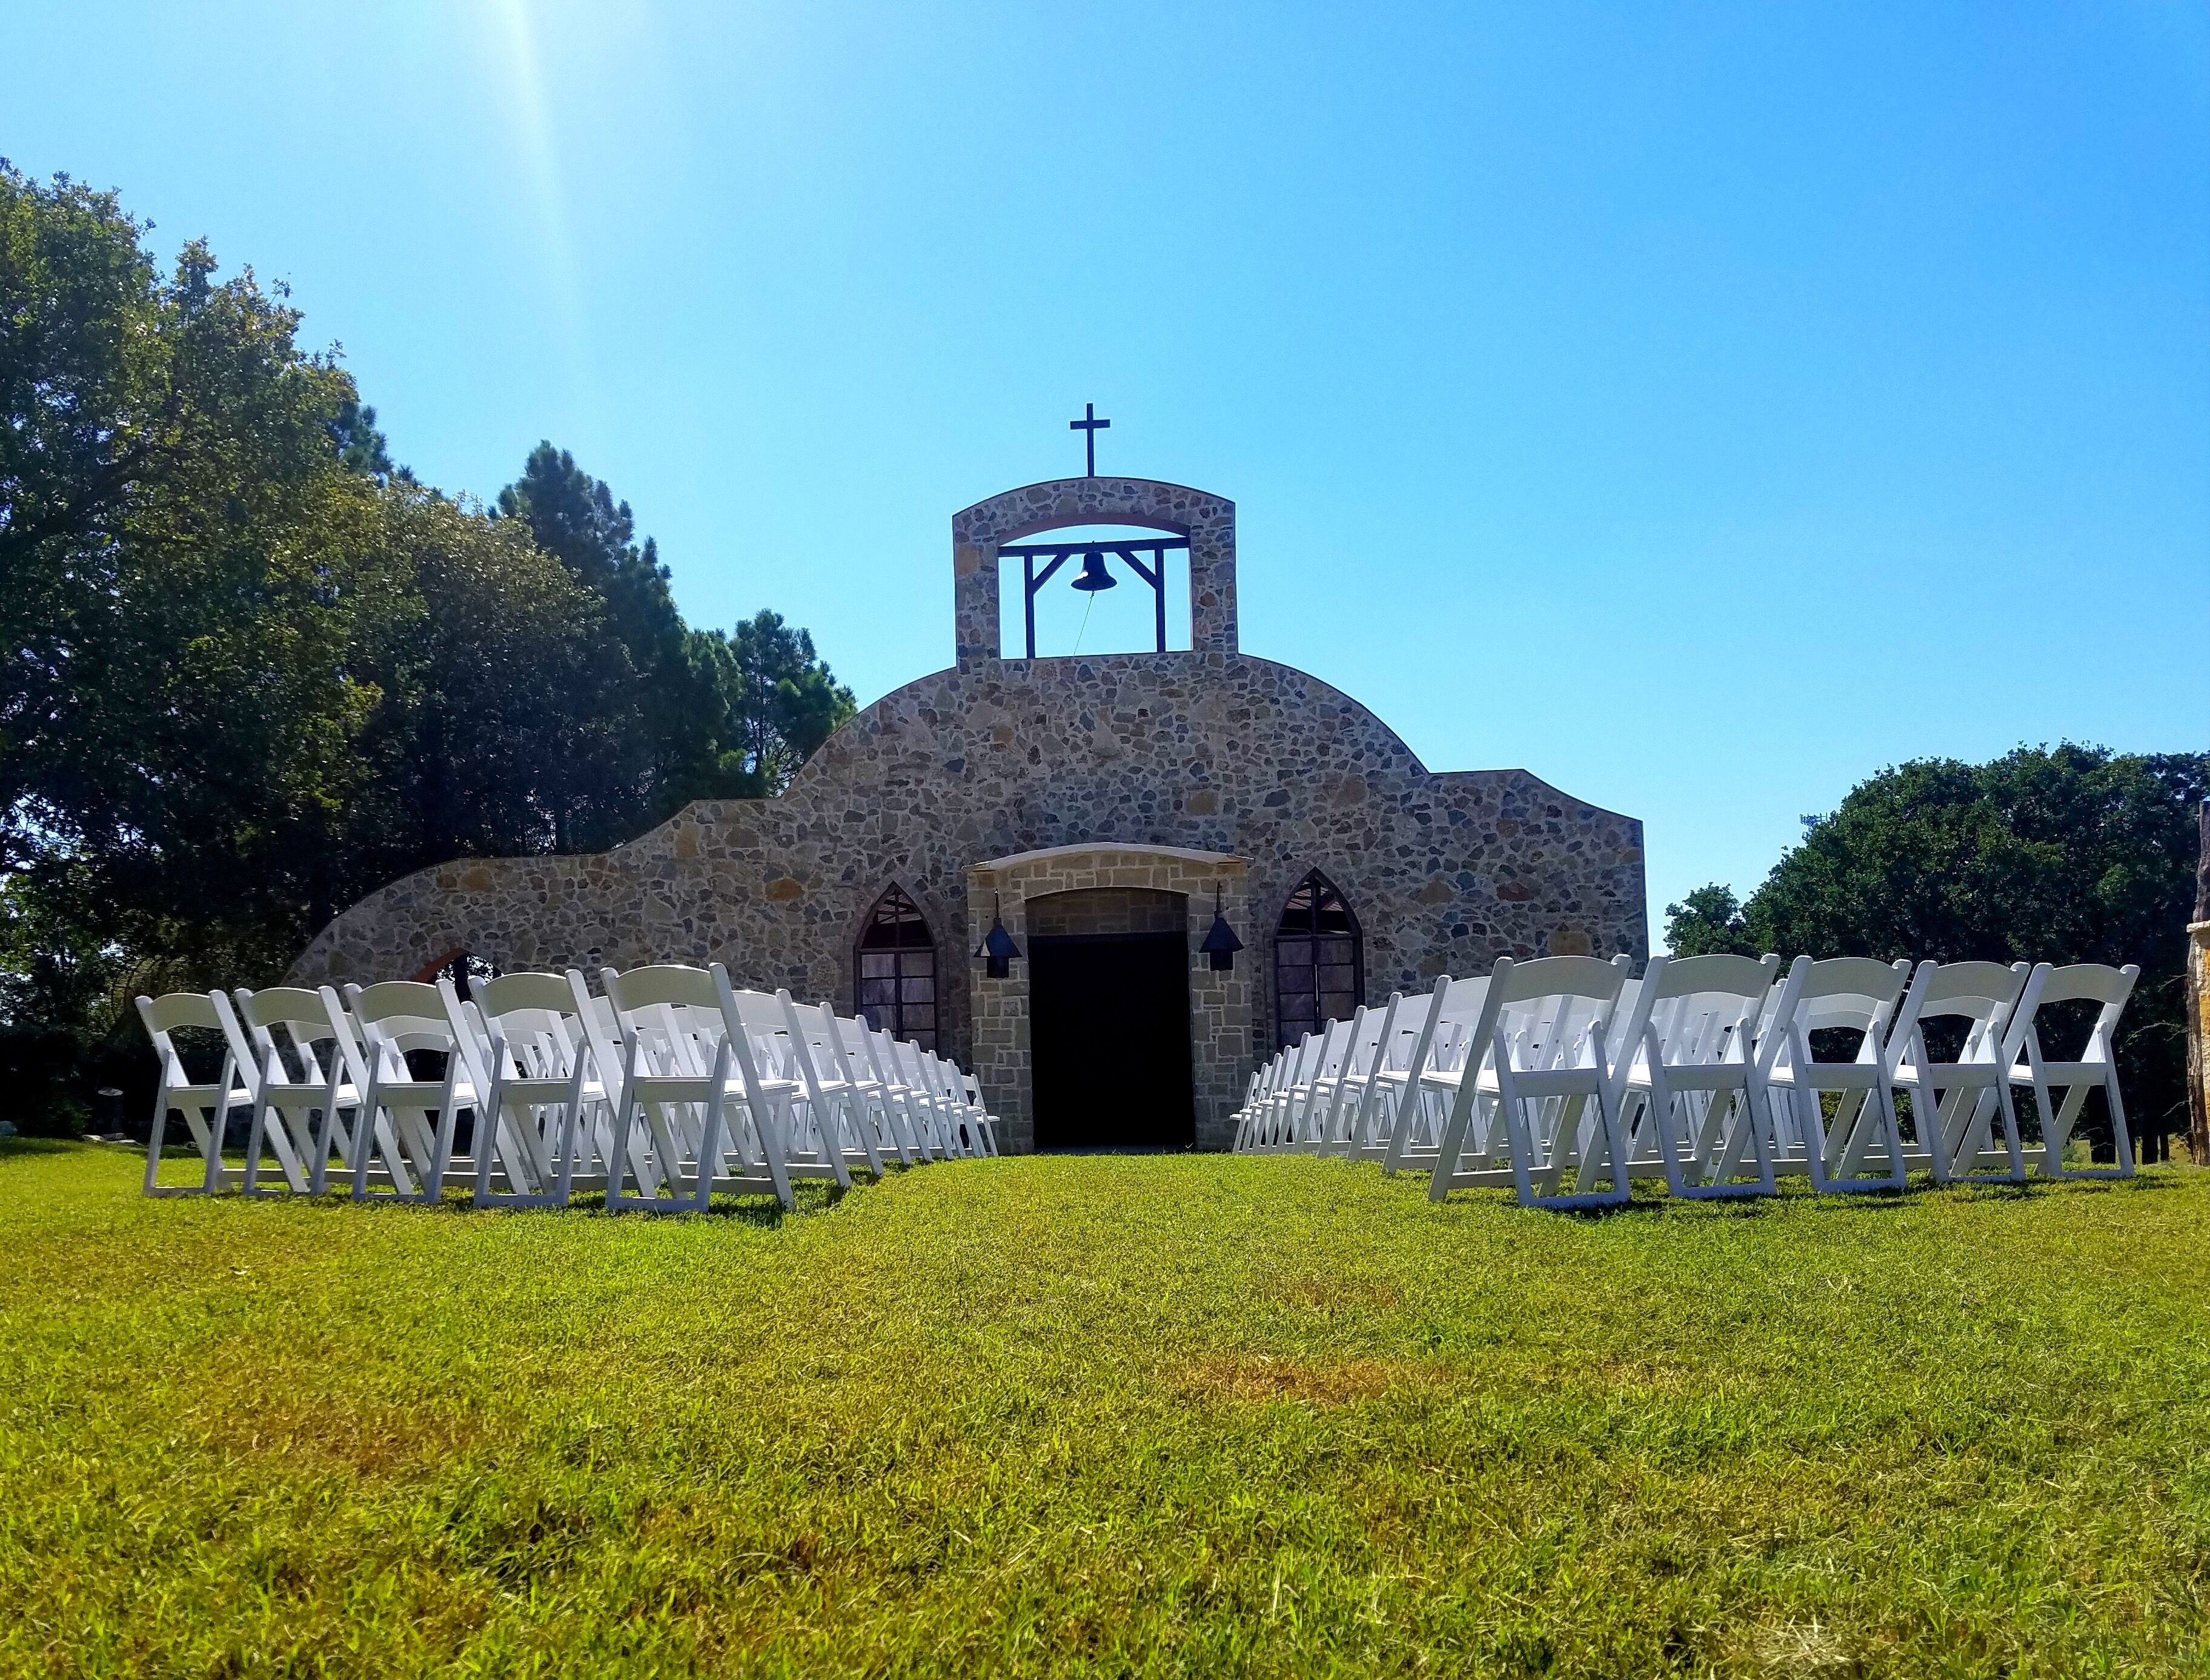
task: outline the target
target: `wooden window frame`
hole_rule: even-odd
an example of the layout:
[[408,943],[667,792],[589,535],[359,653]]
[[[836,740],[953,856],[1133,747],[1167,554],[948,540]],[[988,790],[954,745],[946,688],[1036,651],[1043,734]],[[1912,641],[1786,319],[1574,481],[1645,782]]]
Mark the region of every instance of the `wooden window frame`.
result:
[[[1318,868],[1308,871],[1289,895],[1274,933],[1273,946],[1276,1041],[1279,1046],[1293,1045],[1331,1018],[1347,1018],[1364,999],[1363,933],[1346,896]],[[1348,940],[1350,961],[1321,962],[1323,940]],[[1322,929],[1319,918],[1330,909],[1340,909],[1345,929]],[[1348,986],[1324,984],[1325,972],[1348,968]],[[1284,954],[1305,954],[1306,962],[1283,962]],[[1293,1001],[1307,1006],[1310,1014],[1288,1007]],[[1301,983],[1293,978],[1300,972],[1306,977]],[[1291,998],[1291,985],[1297,985],[1296,997]]]
[[[871,909],[854,952],[854,1001],[855,1015],[926,1049],[937,1049],[940,1033],[941,980],[932,931],[920,907],[903,888],[893,883],[880,894]],[[927,980],[927,1000],[909,998],[913,982]],[[870,982],[879,985],[890,982],[891,997],[870,996]]]

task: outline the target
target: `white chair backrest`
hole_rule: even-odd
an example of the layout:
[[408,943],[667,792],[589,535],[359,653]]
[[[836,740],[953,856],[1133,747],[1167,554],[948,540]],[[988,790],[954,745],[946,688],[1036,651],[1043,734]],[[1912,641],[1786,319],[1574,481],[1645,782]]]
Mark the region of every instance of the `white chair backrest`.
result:
[[1984,1020],[2017,1004],[2028,978],[2031,966],[2022,962],[2008,966],[1984,960],[1936,964],[1922,996],[1919,1011],[1920,1017],[1959,1016]]
[[1668,1064],[1679,1065],[1749,1060],[1755,1025],[1774,995],[1779,957],[1771,952],[1760,960],[1718,953],[1670,959],[1646,977],[1635,1000]]
[[519,971],[478,984],[469,1008],[486,1048],[503,1048],[507,1064],[524,1079],[563,1078],[572,1073],[589,1042],[584,1021],[581,1019],[568,975]]
[[1911,1033],[1916,1051],[1930,1053],[1922,1026],[1926,1019],[1947,1018],[1967,1022],[1966,1036],[1957,1054],[1959,1061],[1979,1062],[2013,1057],[2037,1007],[2042,982],[2050,970],[2022,962],[2011,965],[1976,961],[1947,964],[1923,964],[1913,988],[1918,1008],[1905,1029]]
[[[1499,1055],[1509,1055],[1513,1067],[1523,1071],[1609,1063],[1608,1040],[1619,1001],[1630,977],[1631,960],[1623,954],[1609,961],[1582,956],[1552,957],[1519,963],[1501,958],[1492,975],[1490,990],[1497,1019],[1492,1036]],[[1665,960],[1652,958],[1653,970]]]
[[1345,1066],[1352,1042],[1355,1020],[1330,1019],[1324,1024],[1321,1030],[1322,1044],[1313,1078],[1332,1078],[1337,1076]]
[[438,987],[418,982],[384,982],[365,987],[348,985],[345,992],[352,1018],[361,1029],[373,1070],[385,1081],[412,1081],[414,1077],[404,1059],[408,1051],[424,1050],[450,1053],[456,1047],[456,1026],[446,1018],[444,999]]
[[1804,1033],[1826,1029],[1845,1029],[1865,1032],[1887,1025],[1914,979],[1912,967],[1905,958],[1886,964],[1869,958],[1836,958],[1811,962],[1797,992],[1792,1029]]
[[208,1030],[220,1035],[223,1043],[223,1070],[217,1080],[228,1080],[233,1074],[257,1090],[257,1061],[249,1053],[240,1056],[246,1042],[228,1000],[219,992],[166,994],[156,999],[141,995],[135,1000],[136,1008],[162,1063],[162,1083],[172,1087],[192,1085],[173,1036],[178,1030]]
[[2051,969],[2039,993],[2041,1004],[2091,1000],[2104,1005],[2106,1009],[2122,1009],[2141,972],[2137,965],[2128,964],[2120,968],[2090,963]]
[[[331,1021],[322,992],[299,988],[269,988],[256,993],[240,988],[235,994],[237,1012],[251,1036],[264,1071],[271,1056],[275,1058],[281,1082],[319,1085],[325,1083],[331,1071],[313,1047],[335,1039],[342,1030]],[[285,1036],[281,1042],[275,1036],[280,1029]]]
[[1859,996],[1880,1000],[1893,1006],[1901,997],[1912,971],[1906,958],[1884,963],[1876,959],[1844,957],[1814,960],[1799,995],[1806,1004],[1838,995]]
[[[2116,968],[2098,964],[2082,964],[2050,970],[2043,977],[2032,1014],[2021,1011],[2016,1038],[2032,1037],[2034,1055],[2046,1061],[2049,1051],[2042,1036],[2042,1011],[2048,1006],[2088,1001],[2100,1006],[2074,1060],[2107,1061],[2114,1053],[2115,1030],[2141,973],[2137,964]],[[2069,1036],[2059,1042],[2069,1048]]]
[[504,975],[476,985],[473,1001],[488,1023],[522,1010],[538,1011],[561,1017],[572,1017],[577,1011],[567,976],[555,973],[523,971]]
[[1492,976],[1458,978],[1446,975],[1440,978],[1432,998],[1432,1012],[1424,1024],[1424,1038],[1416,1042],[1416,1055],[1423,1066],[1452,1072],[1461,1067],[1486,1013]]
[[1513,963],[1502,981],[1500,1001],[1507,1006],[1555,1000],[1578,1000],[1608,1006],[1615,1004],[1628,977],[1630,964],[1625,957],[1610,960],[1583,956],[1559,956]]
[[601,970],[601,982],[605,996],[619,1016],[633,1016],[640,1012],[661,1005],[680,1006],[719,1012],[721,1005],[713,975],[708,970],[678,964],[655,964],[619,972],[609,966]]
[[169,1034],[180,1028],[199,1028],[220,1031],[223,1021],[217,1010],[214,994],[202,993],[171,993],[154,998],[141,996],[136,1000],[137,1010],[149,1034]]
[[240,988],[235,994],[239,1012],[249,1027],[268,1032],[281,1025],[297,1044],[324,1041],[334,1035],[321,992],[304,988],[269,988],[255,993]]
[[1651,984],[1655,1001],[1708,994],[1727,998],[1754,998],[1761,1006],[1778,970],[1779,958],[1771,953],[1760,960],[1739,956],[1717,953],[1669,959]]
[[782,1006],[776,994],[736,988],[732,985],[728,1000],[734,1003],[737,1016],[747,1031],[758,1038],[783,1035],[788,1030]]
[[855,1042],[848,1037],[830,1001],[823,1000],[811,1006],[799,1006],[800,1020],[806,1024],[808,1036],[817,1046],[817,1055],[824,1073],[853,1084],[866,1083],[870,1077]]

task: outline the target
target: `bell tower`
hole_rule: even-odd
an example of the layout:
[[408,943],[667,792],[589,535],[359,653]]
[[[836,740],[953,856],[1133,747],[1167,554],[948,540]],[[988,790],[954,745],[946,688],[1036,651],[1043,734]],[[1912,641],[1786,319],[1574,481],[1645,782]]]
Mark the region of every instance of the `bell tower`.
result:
[[[1199,490],[1159,481],[1088,476],[1041,483],[1004,493],[960,511],[952,520],[957,662],[962,669],[1001,658],[999,561],[1020,559],[1030,612],[1024,645],[1034,658],[1034,593],[1072,560],[1079,564],[1075,588],[1110,587],[1109,564],[1115,559],[1154,589],[1158,652],[1165,649],[1165,556],[1171,551],[1187,549],[1193,654],[1238,652],[1234,503]],[[1167,534],[1161,538],[1087,539],[1060,544],[1026,544],[1020,540],[1041,533],[1097,526],[1123,526]]]

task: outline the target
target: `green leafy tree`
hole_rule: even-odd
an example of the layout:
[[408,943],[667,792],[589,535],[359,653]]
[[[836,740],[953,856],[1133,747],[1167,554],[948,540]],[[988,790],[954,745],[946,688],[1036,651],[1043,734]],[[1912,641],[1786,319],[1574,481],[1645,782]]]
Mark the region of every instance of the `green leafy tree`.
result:
[[2210,789],[2210,754],[2125,755],[2069,743],[2053,748],[2022,747],[1986,765],[1944,759],[1907,762],[1858,784],[1833,813],[1816,819],[1738,913],[1727,887],[1706,886],[1669,909],[1669,946],[1679,955],[1712,950],[1962,960],[2135,963],[2143,970],[2120,1035],[2121,1071],[2135,1126],[2146,1133],[2185,1128],[2183,966],[2198,849],[2197,807]]
[[369,788],[341,853],[341,903],[399,874],[457,855],[526,854],[560,849],[565,836],[625,825],[637,814],[625,797],[612,809],[591,802],[606,795],[607,778],[589,768],[613,761],[608,725],[590,706],[595,675],[603,673],[612,644],[605,632],[605,605],[513,521],[487,519],[473,507],[402,483],[382,493],[377,549],[384,599],[362,619],[355,646],[355,671],[378,695],[359,742],[369,767]]
[[1683,957],[1709,954],[1758,955],[1748,933],[1742,905],[1730,886],[1712,883],[1689,892],[1685,900],[1667,905],[1666,948],[1671,955]]
[[204,244],[190,242],[165,275],[116,197],[60,178],[36,183],[0,160],[0,1093],[54,1090],[56,1032],[73,1041],[78,1076],[121,1042],[132,1079],[145,1071],[127,1002],[135,991],[268,982],[336,909],[396,876],[459,855],[600,849],[631,837],[691,797],[774,791],[851,708],[804,634],[766,613],[732,639],[685,626],[651,542],[637,542],[630,510],[549,444],[535,450],[495,516],[415,483],[335,358],[299,347],[299,314],[246,269],[225,281]]
[[346,673],[353,607],[345,578],[373,516],[369,486],[341,468],[329,428],[353,391],[341,369],[294,346],[298,314],[245,274],[220,284],[206,247],[189,243],[167,281],[158,276],[115,199],[61,179],[44,187],[0,167],[0,403],[1,626],[9,638],[0,702],[6,745],[0,788],[8,865],[96,879],[104,913],[190,927],[209,956],[244,961],[270,946],[269,894],[284,877],[283,855],[355,796],[359,766],[344,748],[369,702]]

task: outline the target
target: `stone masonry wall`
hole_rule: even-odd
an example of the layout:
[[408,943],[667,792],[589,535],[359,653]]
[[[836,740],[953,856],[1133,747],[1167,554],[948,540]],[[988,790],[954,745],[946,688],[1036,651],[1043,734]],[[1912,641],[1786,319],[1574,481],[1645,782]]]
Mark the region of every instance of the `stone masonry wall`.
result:
[[[945,1046],[969,1061],[970,958],[981,931],[970,922],[964,873],[970,864],[1044,847],[1127,842],[1234,855],[1251,860],[1248,917],[1230,919],[1250,949],[1237,969],[1269,973],[1271,933],[1289,893],[1309,868],[1320,867],[1347,897],[1364,933],[1368,996],[1429,984],[1439,972],[1481,973],[1501,954],[1647,952],[1640,824],[1569,796],[1519,770],[1433,774],[1367,709],[1313,676],[1249,656],[1180,653],[1004,662],[923,677],[865,710],[818,752],[780,799],[697,803],[640,839],[606,855],[457,861],[402,878],[343,913],[311,944],[292,974],[299,982],[409,976],[447,952],[462,948],[510,968],[719,959],[753,984],[852,1006],[853,951],[872,903],[894,881],[915,897],[936,940]],[[1271,981],[1253,1000],[1253,1052],[1271,1040]]]

